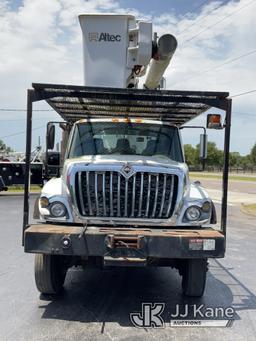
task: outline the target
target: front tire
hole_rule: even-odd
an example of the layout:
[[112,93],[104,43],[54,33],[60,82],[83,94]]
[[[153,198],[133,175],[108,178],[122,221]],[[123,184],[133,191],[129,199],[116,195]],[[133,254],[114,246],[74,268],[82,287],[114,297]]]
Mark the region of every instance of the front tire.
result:
[[63,258],[60,256],[40,254],[36,254],[35,259],[35,268],[34,266],[35,274],[35,280],[38,291],[44,294],[58,294],[62,290],[65,279],[66,274],[66,270],[63,263]]
[[201,297],[204,293],[206,280],[207,266],[207,259],[188,259],[187,261],[186,259],[182,269],[182,284],[183,294],[190,297]]

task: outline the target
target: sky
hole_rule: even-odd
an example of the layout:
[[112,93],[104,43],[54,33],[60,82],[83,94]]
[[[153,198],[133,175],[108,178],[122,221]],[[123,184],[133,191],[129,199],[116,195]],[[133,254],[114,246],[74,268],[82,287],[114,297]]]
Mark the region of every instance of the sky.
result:
[[[25,147],[25,111],[14,111],[9,109],[26,109],[26,89],[30,88],[32,82],[38,82],[83,85],[82,44],[82,36],[77,17],[79,13],[94,12],[132,13],[138,18],[153,22],[153,30],[158,32],[158,36],[168,32],[175,35],[178,41],[178,48],[165,74],[167,81],[167,89],[179,90],[226,91],[232,96],[256,89],[256,24],[256,0],[215,1],[193,0],[159,0],[155,1],[141,0],[34,0],[0,0],[0,139],[17,151],[23,151]],[[233,115],[231,135],[231,150],[239,152],[243,155],[248,154],[256,139],[256,91],[246,95],[233,98]],[[33,144],[35,148],[39,135],[44,141],[46,121],[58,119],[57,115],[50,111],[36,111],[33,117]],[[187,129],[182,142],[195,144],[199,142],[199,132]],[[209,131],[209,140],[216,142],[220,149],[223,145],[223,131]],[[206,114],[190,122],[192,124],[206,124]],[[45,102],[36,102],[34,109],[50,109]],[[219,111],[211,109],[212,114]]]

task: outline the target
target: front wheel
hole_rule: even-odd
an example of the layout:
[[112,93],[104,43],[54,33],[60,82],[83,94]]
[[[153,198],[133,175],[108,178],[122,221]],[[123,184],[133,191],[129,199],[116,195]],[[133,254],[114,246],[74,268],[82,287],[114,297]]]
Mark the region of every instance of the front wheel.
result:
[[182,268],[182,284],[183,294],[187,296],[201,297],[204,293],[205,285],[206,281],[207,265],[207,259],[189,259],[184,261],[184,264]]
[[63,258],[60,256],[40,254],[36,254],[35,259],[35,280],[37,288],[42,294],[57,294],[62,290],[65,279],[66,273],[66,269],[63,262]]

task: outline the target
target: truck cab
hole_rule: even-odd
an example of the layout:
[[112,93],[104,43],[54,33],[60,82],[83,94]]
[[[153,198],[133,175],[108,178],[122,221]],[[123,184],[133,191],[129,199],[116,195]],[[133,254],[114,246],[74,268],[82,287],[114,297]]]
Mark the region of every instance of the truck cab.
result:
[[205,190],[199,184],[191,183],[189,179],[188,170],[184,158],[179,129],[177,126],[157,121],[138,119],[111,119],[103,119],[81,120],[75,123],[70,133],[61,177],[52,179],[44,185],[39,203],[40,216],[43,221],[52,222],[80,223],[115,226],[121,224],[127,226],[150,226],[151,228],[165,226],[169,228],[173,226],[184,226],[188,224],[199,227],[204,224],[210,223],[214,209],[212,202]]

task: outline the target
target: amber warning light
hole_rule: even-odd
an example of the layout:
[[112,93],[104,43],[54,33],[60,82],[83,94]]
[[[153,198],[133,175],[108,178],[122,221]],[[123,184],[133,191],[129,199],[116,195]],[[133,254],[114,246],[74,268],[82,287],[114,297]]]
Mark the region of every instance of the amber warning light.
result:
[[219,114],[208,114],[207,117],[207,128],[210,129],[221,129],[223,128],[221,120],[221,115]]

